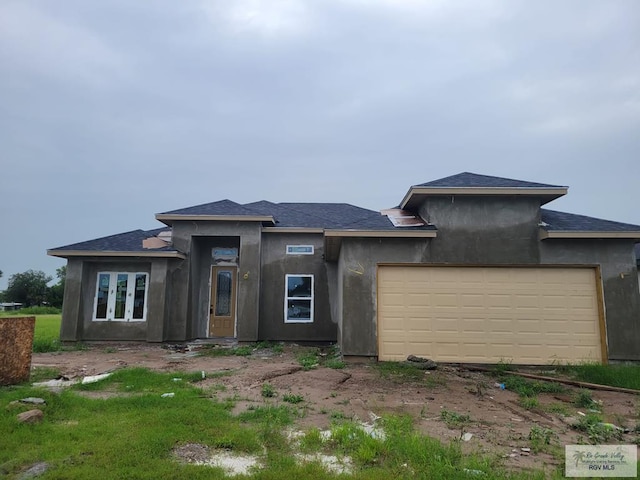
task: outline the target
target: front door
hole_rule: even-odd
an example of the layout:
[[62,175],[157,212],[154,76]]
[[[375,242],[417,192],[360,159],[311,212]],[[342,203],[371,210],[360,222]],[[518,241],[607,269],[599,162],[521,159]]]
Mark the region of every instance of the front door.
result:
[[209,334],[210,337],[235,337],[235,318],[236,298],[237,276],[237,267],[233,266],[213,266],[211,272],[211,284]]

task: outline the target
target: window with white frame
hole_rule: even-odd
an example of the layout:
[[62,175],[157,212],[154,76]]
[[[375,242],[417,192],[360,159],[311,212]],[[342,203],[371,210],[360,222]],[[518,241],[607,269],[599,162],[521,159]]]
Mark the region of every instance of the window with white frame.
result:
[[313,322],[314,316],[314,300],[313,296],[314,288],[314,277],[310,274],[285,274],[285,280],[284,323],[309,323]]
[[314,255],[314,245],[286,245],[286,255]]
[[99,272],[97,278],[96,294],[94,303],[93,316],[93,321],[120,321],[125,322],[146,321],[146,310],[148,282],[148,274],[143,272]]

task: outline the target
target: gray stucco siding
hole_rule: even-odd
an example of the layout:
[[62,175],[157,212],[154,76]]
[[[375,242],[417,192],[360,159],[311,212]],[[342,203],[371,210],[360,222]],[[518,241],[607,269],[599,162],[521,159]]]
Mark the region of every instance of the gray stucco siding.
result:
[[171,301],[168,307],[168,315],[171,319],[167,339],[173,341],[182,341],[206,336],[210,295],[209,289],[211,265],[211,253],[209,249],[212,239],[219,237],[239,237],[239,255],[236,316],[237,320],[237,338],[241,341],[255,341],[258,337],[258,327],[261,267],[260,260],[261,226],[260,222],[188,221],[174,223],[172,240],[175,247],[188,255],[187,260],[182,263],[181,267],[172,271],[169,288],[172,292]]
[[[337,338],[337,326],[332,317],[329,289],[329,279],[328,266],[324,260],[324,240],[322,234],[284,233],[265,233],[262,238],[261,255],[262,267],[259,334],[259,340],[326,342],[335,342]],[[313,275],[314,283],[314,309],[313,322],[305,323],[285,323],[285,278],[287,274]],[[285,253],[287,245],[312,245],[315,252],[311,255],[294,255]]]
[[[146,320],[129,322],[121,321],[94,321],[94,304],[98,272],[143,272],[150,274],[152,261],[148,259],[133,258],[129,259],[114,258],[110,259],[106,258],[92,259],[88,259],[70,261],[69,264],[74,266],[68,270],[78,271],[76,262],[82,263],[82,285],[79,293],[81,300],[78,309],[79,314],[75,338],[71,338],[65,334],[61,339],[65,341],[76,341],[80,340],[89,341],[107,340],[118,341],[122,340],[147,341],[147,325],[150,320],[149,308],[157,310],[154,304],[155,299],[164,295],[164,292],[159,292],[150,281],[151,274],[148,276]],[[74,321],[70,317],[71,313],[66,305],[63,314],[63,324]],[[73,290],[78,291],[73,285]],[[64,324],[61,330],[65,330]]]
[[449,196],[428,198],[419,209],[421,217],[438,227],[437,236],[431,244],[430,261],[436,263],[478,264],[534,264],[539,262],[538,241],[539,208],[540,204],[539,199],[522,197],[490,197]]
[[342,314],[338,327],[342,353],[351,356],[377,356],[377,263],[423,263],[428,261],[430,239],[421,238],[344,238],[338,262],[342,280]]
[[573,239],[569,240],[553,239],[540,242],[541,264],[590,264],[599,265],[602,278],[609,360],[640,360],[640,295],[638,283],[638,277],[634,268],[633,240],[601,240]]

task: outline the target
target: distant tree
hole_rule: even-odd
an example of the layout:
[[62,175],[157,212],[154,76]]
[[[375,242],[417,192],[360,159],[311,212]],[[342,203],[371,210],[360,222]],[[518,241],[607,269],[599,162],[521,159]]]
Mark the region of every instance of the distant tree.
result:
[[62,306],[64,294],[64,289],[66,277],[66,265],[56,269],[56,277],[58,278],[58,282],[49,288],[48,293],[47,300],[53,307],[61,308]]
[[67,266],[65,265],[61,267],[56,269],[56,276],[58,279],[60,284],[61,282],[63,285],[66,279],[66,274]]
[[3,275],[3,273],[0,269],[0,279]]
[[47,299],[49,287],[47,285],[53,278],[40,271],[29,270],[25,272],[12,275],[8,281],[8,287],[5,292],[5,299],[8,301],[21,303],[27,306],[42,305]]

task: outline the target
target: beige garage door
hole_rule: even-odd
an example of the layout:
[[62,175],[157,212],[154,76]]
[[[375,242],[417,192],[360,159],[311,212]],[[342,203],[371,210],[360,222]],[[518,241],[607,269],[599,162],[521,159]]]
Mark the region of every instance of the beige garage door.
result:
[[598,292],[595,268],[446,267],[406,266],[379,266],[378,271],[378,351],[380,360],[405,360],[410,353],[443,362],[497,363],[503,360],[519,364],[546,364],[553,362],[601,361],[602,357]]

